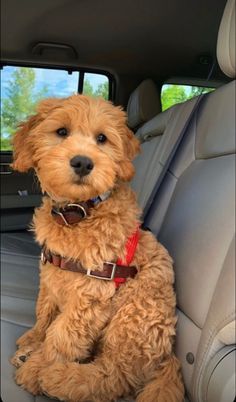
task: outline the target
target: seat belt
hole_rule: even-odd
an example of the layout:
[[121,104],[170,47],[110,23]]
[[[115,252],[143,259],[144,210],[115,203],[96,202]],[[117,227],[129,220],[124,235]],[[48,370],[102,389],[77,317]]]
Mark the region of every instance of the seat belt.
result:
[[204,94],[199,96],[194,104],[184,125],[178,136],[176,136],[176,140],[173,144],[166,159],[166,160],[156,181],[156,183],[149,197],[144,209],[143,214],[143,218],[146,218],[152,206],[153,202],[160,187],[169,168],[177,152],[190,130],[188,130],[192,122],[194,117],[199,109],[200,105],[202,104],[202,100],[206,98],[208,94]]

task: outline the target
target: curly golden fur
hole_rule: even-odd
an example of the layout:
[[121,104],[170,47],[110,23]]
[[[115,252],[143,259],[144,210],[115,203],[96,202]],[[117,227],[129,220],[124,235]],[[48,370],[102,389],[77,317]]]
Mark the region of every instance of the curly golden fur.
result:
[[[83,274],[62,270],[49,263],[41,266],[40,287],[36,311],[37,320],[35,326],[17,340],[18,349],[11,362],[17,367],[16,382],[33,394],[44,393],[64,401],[78,401],[111,402],[122,396],[134,396],[138,402],[181,402],[183,398],[183,388],[180,371],[180,365],[173,353],[173,341],[175,334],[175,297],[173,289],[174,278],[171,258],[166,250],[150,232],[140,231],[140,238],[132,264],[137,267],[138,273],[134,279],[129,279],[117,291],[114,282],[91,278]],[[48,99],[39,104],[37,113],[21,126],[14,138],[14,168],[22,172],[34,167],[41,184],[42,190],[48,192],[41,207],[36,210],[33,221],[37,241],[55,253],[80,261],[86,269],[96,268],[101,270],[104,261],[116,261],[118,257],[124,258],[126,241],[133,233],[139,222],[140,212],[133,192],[126,183],[134,174],[132,160],[139,151],[139,143],[126,125],[126,115],[121,109],[103,100],[79,95],[63,99]],[[69,202],[85,201],[102,193],[111,190],[111,196],[91,210],[91,214],[78,224],[67,227],[57,224],[51,214],[52,204],[62,206]],[[81,178],[70,165],[70,159],[77,155],[85,155],[93,161],[94,167],[91,173]],[[64,138],[58,136],[57,129],[65,126],[69,134]],[[108,140],[104,143],[99,143],[95,140],[100,133],[104,133]]]

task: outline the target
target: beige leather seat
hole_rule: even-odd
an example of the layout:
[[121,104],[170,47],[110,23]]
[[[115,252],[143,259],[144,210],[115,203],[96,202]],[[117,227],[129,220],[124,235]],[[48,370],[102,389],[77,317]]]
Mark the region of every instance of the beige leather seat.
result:
[[[220,375],[227,372],[228,376],[227,381],[232,383],[233,376],[232,366],[235,352],[229,353],[235,342],[235,334],[233,327],[235,316],[234,281],[234,240],[235,228],[234,223],[235,197],[234,90],[234,83],[230,83],[210,95],[200,111],[198,118],[194,121],[187,140],[175,159],[149,213],[146,224],[167,248],[175,261],[176,285],[179,313],[177,344],[177,351],[182,363],[186,388],[190,396],[190,400],[202,402],[227,402],[234,399],[219,399],[224,391],[225,378],[215,380],[219,386],[217,397],[208,395],[210,377],[217,364]],[[225,367],[220,371],[221,354],[217,363],[211,361],[221,351],[229,361],[228,373]],[[209,368],[211,364],[215,367]]]
[[138,200],[140,206],[145,210],[158,178],[162,171],[165,161],[169,154],[170,150],[184,127],[187,119],[197,101],[197,97],[189,101],[176,105],[159,114],[141,126],[136,133],[142,144],[141,147],[141,152],[135,160],[134,162],[136,170],[135,176],[131,183],[132,188],[135,190]]
[[[186,389],[190,400],[196,402],[233,402],[235,395],[235,276],[234,272],[235,256],[235,80],[209,95],[202,104],[191,126],[190,131],[181,149],[176,156],[147,218],[146,223],[169,250],[175,261],[176,283],[178,306],[178,321],[176,350],[182,364]],[[231,77],[235,77],[235,1],[228,0],[219,31],[217,51],[219,63],[224,72]]]
[[128,103],[127,107],[128,123],[129,127],[136,131],[144,124],[155,116],[161,112],[161,107],[160,94],[155,84],[151,79],[147,79],[142,81],[140,85],[131,93]]

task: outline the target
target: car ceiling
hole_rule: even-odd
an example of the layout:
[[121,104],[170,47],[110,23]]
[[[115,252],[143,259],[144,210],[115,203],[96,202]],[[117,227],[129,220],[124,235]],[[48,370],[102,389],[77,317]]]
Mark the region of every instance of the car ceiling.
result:
[[[34,63],[50,63],[95,68],[109,71],[114,74],[156,78],[160,82],[172,76],[206,78],[210,65],[201,64],[200,57],[205,55],[215,58],[216,49],[217,33],[226,0],[115,0],[42,0],[38,1],[28,0],[2,0],[1,26],[2,32],[2,59],[10,61],[30,61]],[[53,52],[41,55],[33,55],[32,50],[35,44],[41,42],[47,42],[71,45],[77,52],[77,58],[73,60],[66,55]],[[216,68],[213,79],[226,79]]]

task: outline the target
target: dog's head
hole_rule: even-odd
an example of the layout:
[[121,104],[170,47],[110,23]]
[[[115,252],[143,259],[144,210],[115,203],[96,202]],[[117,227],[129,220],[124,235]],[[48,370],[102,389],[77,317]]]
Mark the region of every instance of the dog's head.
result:
[[43,190],[52,196],[55,200],[64,201],[86,200],[96,196],[112,188],[118,180],[129,181],[135,172],[131,161],[139,151],[139,142],[128,128],[126,124],[126,114],[121,108],[113,106],[110,102],[81,95],[75,95],[65,99],[46,99],[38,105],[37,114],[21,125],[13,139],[14,160],[13,165],[14,169],[24,172],[31,168],[35,169]]

